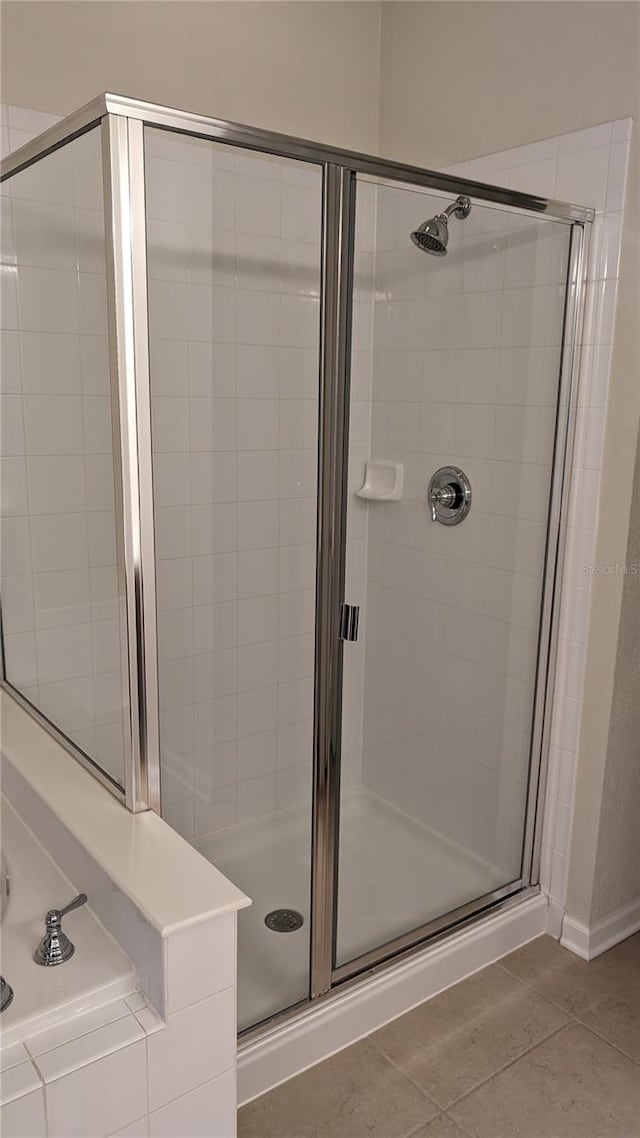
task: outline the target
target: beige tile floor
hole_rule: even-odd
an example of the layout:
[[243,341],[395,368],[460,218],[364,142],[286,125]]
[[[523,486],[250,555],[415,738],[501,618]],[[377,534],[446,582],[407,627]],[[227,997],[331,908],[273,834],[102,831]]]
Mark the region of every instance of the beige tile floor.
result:
[[237,1138],[640,1138],[640,933],[588,964],[545,935],[389,1024],[377,1032],[240,1109]]

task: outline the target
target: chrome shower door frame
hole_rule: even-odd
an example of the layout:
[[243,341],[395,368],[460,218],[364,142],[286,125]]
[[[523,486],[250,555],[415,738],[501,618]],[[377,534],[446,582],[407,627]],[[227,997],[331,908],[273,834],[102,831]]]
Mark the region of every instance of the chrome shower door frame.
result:
[[120,786],[8,680],[2,650],[0,683],[22,707],[133,813],[149,809],[160,811],[157,648],[156,641],[154,541],[147,312],[146,231],[144,176],[143,123],[134,117],[110,112],[104,95],[70,115],[0,162],[0,182],[29,167],[93,129],[101,131],[102,175],[104,202],[107,317],[113,459],[116,562],[118,580],[124,748],[124,786]]
[[123,543],[123,556],[117,559],[123,570],[121,593],[125,599],[121,637],[123,648],[123,676],[128,677],[130,718],[130,761],[125,770],[125,803],[133,812],[151,808],[160,813],[159,705],[156,606],[155,553],[148,320],[144,154],[143,123],[125,116],[108,114],[102,118],[105,212],[110,223],[107,232],[107,297],[114,450],[121,477],[116,477],[116,508],[118,539]]
[[[418,951],[428,939],[471,920],[538,884],[542,811],[558,623],[557,595],[566,520],[566,487],[569,468],[580,323],[584,300],[585,231],[594,214],[590,209],[192,113],[105,93],[1,162],[2,181],[90,129],[102,123],[107,250],[107,286],[117,524],[122,552],[124,605],[122,615],[123,672],[130,715],[124,795],[23,697],[19,700],[132,810],[160,809],[159,713],[148,335],[145,191],[143,131],[145,125],[322,166],[323,200],[314,745],[311,965],[310,1000],[327,996],[338,985],[354,981],[363,972],[385,967],[399,954]],[[343,600],[348,457],[350,352],[355,200],[358,177],[462,196],[571,225],[572,235],[566,293],[561,375],[547,539],[526,826],[521,878],[336,969],[335,957],[342,689],[342,644],[339,637],[339,609]],[[2,684],[17,695],[2,673]]]
[[[419,951],[429,941],[455,928],[459,929],[502,906],[510,905],[518,895],[527,896],[539,890],[543,819],[549,753],[559,627],[559,606],[566,536],[569,485],[575,429],[579,351],[586,296],[585,274],[590,223],[594,211],[587,211],[589,215],[578,221],[571,216],[554,218],[569,222],[571,230],[566,272],[551,479],[545,541],[544,565],[531,724],[527,794],[520,876],[504,885],[368,951],[340,966],[336,966],[336,921],[333,926],[334,939],[330,987],[318,995],[389,966],[399,957]],[[333,793],[329,808],[335,812],[328,823],[338,848],[340,802],[339,774],[332,777]],[[340,751],[340,739],[336,738],[327,753],[327,762],[335,762],[334,753]],[[347,491],[347,465],[345,461],[342,511],[346,515]],[[348,407],[349,393],[348,379],[337,376],[336,383],[344,388]],[[337,867],[334,863],[334,879],[337,893]],[[337,896],[334,896],[333,913],[337,911]],[[348,409],[345,427],[348,433]]]

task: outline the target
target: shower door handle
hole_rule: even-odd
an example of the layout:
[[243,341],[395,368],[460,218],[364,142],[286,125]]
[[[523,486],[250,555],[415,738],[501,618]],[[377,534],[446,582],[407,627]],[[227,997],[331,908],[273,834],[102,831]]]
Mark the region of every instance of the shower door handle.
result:
[[359,613],[359,606],[342,603],[340,608],[339,637],[342,641],[356,642],[358,637]]

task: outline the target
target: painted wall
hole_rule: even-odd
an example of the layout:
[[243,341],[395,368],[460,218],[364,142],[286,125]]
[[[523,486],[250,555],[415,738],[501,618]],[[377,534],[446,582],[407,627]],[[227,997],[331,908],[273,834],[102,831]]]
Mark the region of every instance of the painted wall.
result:
[[422,165],[443,165],[633,114],[640,104],[638,85],[638,25],[640,6],[636,3],[541,3],[465,2],[457,3],[399,2],[382,3],[382,41],[380,115],[380,153]]
[[72,2],[10,2],[3,6],[2,100],[14,105],[64,114],[106,90],[363,150],[375,150],[377,142],[380,10],[378,3],[212,2]]
[[624,581],[618,650],[598,841],[591,919],[595,923],[617,908],[630,904],[640,898],[640,853],[637,822],[640,810],[640,704],[637,679],[640,672],[640,606],[638,602],[638,580],[631,567],[640,567],[640,451],[636,466],[635,487],[632,509],[632,522],[627,550],[626,565],[631,571]]

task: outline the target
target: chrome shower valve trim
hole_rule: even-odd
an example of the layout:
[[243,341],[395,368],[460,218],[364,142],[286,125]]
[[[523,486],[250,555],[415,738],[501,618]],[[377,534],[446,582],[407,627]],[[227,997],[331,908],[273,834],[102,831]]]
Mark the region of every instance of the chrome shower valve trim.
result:
[[437,470],[433,475],[428,486],[427,497],[431,512],[431,521],[450,526],[460,524],[467,515],[471,507],[472,494],[470,481],[465,473],[460,468],[453,466],[445,466]]

